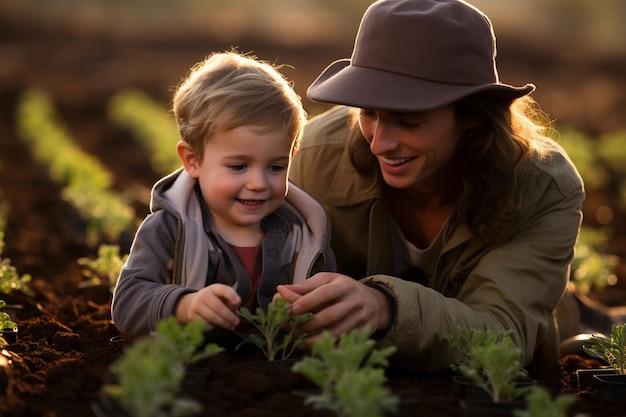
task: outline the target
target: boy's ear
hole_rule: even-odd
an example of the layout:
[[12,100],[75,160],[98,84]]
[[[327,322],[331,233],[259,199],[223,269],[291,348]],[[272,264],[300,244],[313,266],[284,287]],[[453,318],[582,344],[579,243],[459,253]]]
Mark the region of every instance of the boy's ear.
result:
[[177,153],[182,163],[185,170],[192,178],[198,178],[199,162],[192,148],[189,143],[180,140],[177,144]]

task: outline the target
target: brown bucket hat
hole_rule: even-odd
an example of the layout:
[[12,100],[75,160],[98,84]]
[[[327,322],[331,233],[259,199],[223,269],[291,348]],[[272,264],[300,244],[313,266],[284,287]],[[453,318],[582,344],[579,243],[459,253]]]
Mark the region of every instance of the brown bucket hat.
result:
[[531,93],[536,87],[530,83],[518,88],[500,82],[496,67],[496,41],[490,20],[478,9],[460,0],[379,0],[371,5],[364,14],[356,39],[351,59],[338,60],[329,65],[308,89],[307,94],[312,100],[356,107],[402,111],[422,111],[448,104],[472,94],[482,94],[506,100],[511,100]]

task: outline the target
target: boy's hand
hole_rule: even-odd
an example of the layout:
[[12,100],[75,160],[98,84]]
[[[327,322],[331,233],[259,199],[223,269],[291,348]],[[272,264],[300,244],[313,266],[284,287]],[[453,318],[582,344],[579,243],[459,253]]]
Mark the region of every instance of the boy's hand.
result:
[[182,323],[186,323],[200,319],[211,325],[221,327],[230,330],[234,330],[239,323],[240,319],[236,312],[241,304],[241,299],[237,293],[232,287],[222,284],[212,284],[197,292],[184,295],[179,302],[175,314],[177,319]]

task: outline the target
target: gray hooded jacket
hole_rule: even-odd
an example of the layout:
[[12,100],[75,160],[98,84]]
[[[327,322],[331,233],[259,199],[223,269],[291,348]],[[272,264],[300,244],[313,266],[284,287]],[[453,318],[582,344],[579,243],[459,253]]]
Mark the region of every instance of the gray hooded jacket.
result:
[[[159,320],[173,315],[177,302],[182,295],[199,290],[212,283],[220,283],[234,286],[243,300],[250,290],[251,281],[247,271],[230,246],[213,228],[210,213],[199,194],[196,180],[180,169],[158,181],[152,189],[151,212],[139,227],[131,248],[129,258],[122,271],[115,289],[112,305],[112,317],[119,330],[126,334],[136,336],[153,332]],[[330,247],[330,222],[321,204],[308,194],[290,183],[286,200],[277,211],[263,219],[261,225],[266,234],[262,247],[263,266],[261,280],[256,296],[259,305],[265,308],[272,298],[277,285],[301,281],[320,271],[336,271],[335,259]]]

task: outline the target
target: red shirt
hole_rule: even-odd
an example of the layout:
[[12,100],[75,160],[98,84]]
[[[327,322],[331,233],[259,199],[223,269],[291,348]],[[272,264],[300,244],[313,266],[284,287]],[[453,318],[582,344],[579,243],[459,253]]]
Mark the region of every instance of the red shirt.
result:
[[[256,310],[258,306],[256,295],[260,282],[262,270],[262,256],[261,245],[253,247],[239,247],[231,244],[231,246],[237,256],[246,268],[251,280],[251,284],[250,291],[242,301],[242,307],[246,307],[252,314],[256,314]],[[241,323],[238,327],[238,331],[249,332],[252,326],[249,326],[245,319]],[[243,327],[241,326],[246,323]]]

